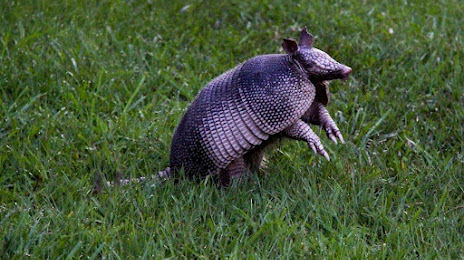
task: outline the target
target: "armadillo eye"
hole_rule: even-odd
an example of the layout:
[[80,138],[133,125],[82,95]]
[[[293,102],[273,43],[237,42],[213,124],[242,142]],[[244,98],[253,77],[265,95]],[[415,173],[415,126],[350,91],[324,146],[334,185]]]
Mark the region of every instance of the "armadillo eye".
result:
[[308,68],[312,68],[313,67],[315,63],[311,61],[308,61],[304,63],[304,66]]

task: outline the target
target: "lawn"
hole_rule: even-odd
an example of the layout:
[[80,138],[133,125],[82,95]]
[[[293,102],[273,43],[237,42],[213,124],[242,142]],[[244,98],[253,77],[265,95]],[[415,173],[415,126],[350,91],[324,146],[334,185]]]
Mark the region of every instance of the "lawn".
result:
[[[464,258],[464,32],[464,6],[460,0],[422,1],[361,1],[347,0],[317,1],[220,1],[106,0],[102,1],[0,0],[0,175],[0,259],[65,259],[196,258],[265,259],[350,258],[365,259],[444,258]],[[181,178],[179,184],[170,179],[162,185],[150,182],[104,189],[98,194],[93,193],[96,174],[113,181],[118,175],[130,178],[151,175],[167,166],[172,134],[183,113],[200,89],[215,76],[256,55],[282,52],[281,41],[284,37],[297,38],[303,25],[317,38],[314,45],[354,70],[347,82],[334,82],[331,86],[332,98],[327,108],[343,133],[346,143],[335,145],[321,132],[320,137],[332,160],[317,156],[302,142],[283,142],[268,153],[265,169],[252,175],[250,181],[227,189],[219,188],[209,179],[198,181]]]

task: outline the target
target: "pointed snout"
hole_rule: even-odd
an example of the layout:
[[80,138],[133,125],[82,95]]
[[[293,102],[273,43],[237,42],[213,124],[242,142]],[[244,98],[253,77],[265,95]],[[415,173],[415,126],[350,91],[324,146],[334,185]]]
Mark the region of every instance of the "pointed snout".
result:
[[349,75],[352,71],[353,70],[349,67],[344,65],[340,71],[341,80],[342,79],[347,79]]

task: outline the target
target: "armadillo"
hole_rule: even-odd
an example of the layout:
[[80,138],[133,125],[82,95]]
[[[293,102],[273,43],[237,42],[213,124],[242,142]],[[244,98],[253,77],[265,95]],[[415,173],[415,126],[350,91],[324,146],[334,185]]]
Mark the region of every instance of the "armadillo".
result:
[[246,172],[258,169],[261,163],[265,147],[274,140],[285,137],[306,142],[312,150],[330,160],[318,136],[312,131],[310,124],[320,125],[330,139],[337,143],[337,138],[343,143],[344,141],[339,129],[329,114],[326,108],[329,98],[328,81],[335,79],[346,79],[351,72],[351,68],[336,61],[323,51],[313,47],[314,38],[304,27],[298,44],[294,39],[284,39],[282,45],[287,54],[272,54],[256,56],[215,78],[201,90],[183,116],[173,135],[170,154],[170,165],[166,171],[160,172],[161,177],[183,169],[186,176],[204,177],[211,174],[223,185],[228,186],[234,178],[241,176]]

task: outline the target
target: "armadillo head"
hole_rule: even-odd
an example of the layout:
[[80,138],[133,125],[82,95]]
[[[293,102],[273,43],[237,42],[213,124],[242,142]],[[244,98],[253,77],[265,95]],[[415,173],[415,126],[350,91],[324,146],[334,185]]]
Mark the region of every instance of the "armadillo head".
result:
[[353,70],[349,67],[336,61],[326,53],[318,49],[313,47],[313,44],[315,37],[307,32],[306,27],[302,31],[300,40],[298,44],[292,39],[284,39],[282,45],[284,49],[298,65],[309,77],[313,81],[319,81],[337,79],[346,79]]

